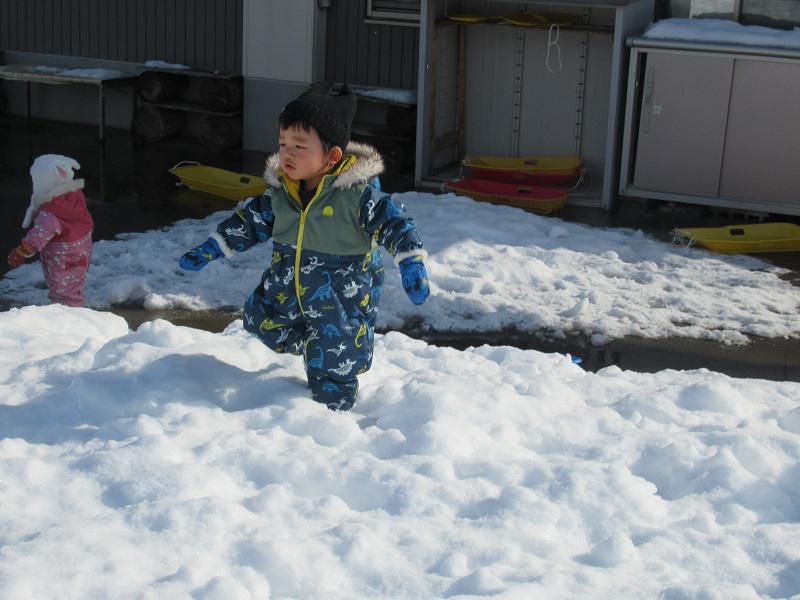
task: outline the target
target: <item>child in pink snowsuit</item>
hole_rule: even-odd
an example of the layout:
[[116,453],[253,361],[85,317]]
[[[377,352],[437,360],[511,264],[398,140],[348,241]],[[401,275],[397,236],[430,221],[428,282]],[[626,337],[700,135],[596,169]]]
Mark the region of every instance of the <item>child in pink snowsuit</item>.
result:
[[85,197],[83,193],[84,179],[73,180],[75,170],[80,169],[79,163],[72,158],[58,155],[42,155],[35,159],[30,171],[33,182],[33,192],[30,205],[24,218],[23,229],[33,226],[23,238],[19,246],[12,250],[8,257],[8,263],[13,268],[20,266],[28,258],[39,252],[46,283],[49,289],[48,297],[53,302],[71,306],[84,306],[84,283],[91,259],[93,220],[87,209]]

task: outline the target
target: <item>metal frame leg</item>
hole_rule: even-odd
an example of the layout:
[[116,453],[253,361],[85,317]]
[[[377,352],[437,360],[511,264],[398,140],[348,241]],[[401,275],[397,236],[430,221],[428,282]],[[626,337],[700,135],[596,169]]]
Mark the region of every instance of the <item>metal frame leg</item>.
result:
[[99,87],[99,141],[104,143],[105,110],[105,104],[104,87],[101,82],[101,84]]

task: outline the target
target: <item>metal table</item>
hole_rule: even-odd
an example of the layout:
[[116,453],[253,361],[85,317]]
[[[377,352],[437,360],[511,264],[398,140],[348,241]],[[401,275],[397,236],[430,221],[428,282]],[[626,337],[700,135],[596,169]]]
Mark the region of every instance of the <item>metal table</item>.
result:
[[44,67],[39,65],[15,64],[11,65],[0,66],[0,79],[26,82],[26,108],[25,113],[26,119],[30,119],[30,89],[31,83],[39,83],[53,85],[67,85],[74,84],[92,85],[98,87],[99,112],[98,116],[99,124],[99,141],[104,142],[105,112],[105,90],[116,88],[126,85],[133,84],[137,76],[119,71],[104,70],[102,76],[94,77],[86,74],[87,69],[64,69],[52,67]]

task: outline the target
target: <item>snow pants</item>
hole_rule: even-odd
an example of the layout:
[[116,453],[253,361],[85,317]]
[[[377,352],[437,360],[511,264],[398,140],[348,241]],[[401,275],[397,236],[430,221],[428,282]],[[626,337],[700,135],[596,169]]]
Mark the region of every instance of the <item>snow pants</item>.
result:
[[84,306],[84,287],[86,275],[89,268],[92,250],[92,236],[91,232],[81,239],[70,242],[50,242],[41,250],[40,259],[46,283],[48,287],[48,297],[52,302],[71,306],[80,307]]
[[299,303],[295,285],[295,255],[293,249],[276,244],[271,265],[264,273],[260,283],[249,297],[244,307],[244,327],[274,351],[303,355],[309,384],[314,400],[333,410],[349,410],[355,402],[358,392],[357,375],[370,369],[374,348],[374,327],[377,314],[377,303],[384,277],[379,249],[364,256],[344,257],[302,252],[298,275],[300,292]]

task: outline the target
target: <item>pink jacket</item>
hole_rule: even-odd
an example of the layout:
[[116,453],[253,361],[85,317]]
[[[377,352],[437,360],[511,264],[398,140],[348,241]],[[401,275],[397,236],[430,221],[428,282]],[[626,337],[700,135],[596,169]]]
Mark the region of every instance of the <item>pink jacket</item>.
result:
[[93,220],[86,206],[86,200],[82,190],[74,190],[56,197],[40,206],[34,220],[33,226],[24,237],[22,241],[39,252],[50,242],[73,242],[83,238],[93,230]]

